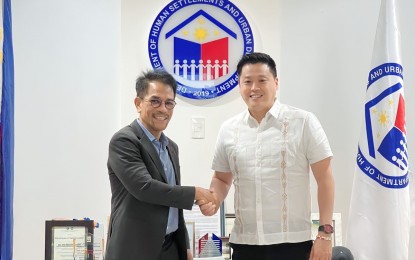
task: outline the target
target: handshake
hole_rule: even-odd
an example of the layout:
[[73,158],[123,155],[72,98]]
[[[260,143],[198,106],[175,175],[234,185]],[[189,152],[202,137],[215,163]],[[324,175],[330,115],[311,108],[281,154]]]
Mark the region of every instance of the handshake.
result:
[[210,190],[199,187],[195,187],[195,199],[197,206],[198,204],[203,215],[207,216],[211,216],[215,214],[219,208],[220,206],[220,202],[217,197],[216,193]]

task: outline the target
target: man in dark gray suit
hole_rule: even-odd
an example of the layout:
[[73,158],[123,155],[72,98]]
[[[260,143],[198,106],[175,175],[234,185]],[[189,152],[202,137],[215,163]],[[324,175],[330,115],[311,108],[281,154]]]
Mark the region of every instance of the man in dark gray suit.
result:
[[109,148],[108,170],[112,193],[110,220],[105,260],[186,260],[193,259],[189,249],[189,241],[183,216],[183,209],[191,209],[195,200],[200,204],[207,204],[214,208],[213,197],[210,191],[198,187],[180,186],[180,167],[178,155],[178,146],[163,133],[171,118],[176,104],[175,100],[177,84],[173,77],[163,70],[147,71],[137,79],[135,105],[140,116],[129,125],[123,128],[112,137]]

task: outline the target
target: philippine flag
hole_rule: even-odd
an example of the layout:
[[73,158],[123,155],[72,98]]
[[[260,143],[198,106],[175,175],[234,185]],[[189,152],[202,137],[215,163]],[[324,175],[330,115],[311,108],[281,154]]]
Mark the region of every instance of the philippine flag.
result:
[[372,68],[369,73],[364,112],[364,122],[359,141],[354,180],[349,215],[346,245],[357,260],[408,260],[410,226],[410,208],[408,164],[408,154],[405,123],[405,107],[403,73],[400,46],[400,33],[398,27],[398,19],[395,0],[382,0],[372,59]]
[[2,34],[0,38],[0,42],[2,46],[2,53],[0,50],[0,58],[2,62],[2,70],[0,74],[0,84],[1,88],[0,95],[0,101],[1,105],[0,114],[0,217],[1,221],[0,230],[0,259],[3,260],[13,259],[13,205],[14,183],[14,62],[12,40],[11,0],[3,0],[2,5],[0,19],[3,23]]

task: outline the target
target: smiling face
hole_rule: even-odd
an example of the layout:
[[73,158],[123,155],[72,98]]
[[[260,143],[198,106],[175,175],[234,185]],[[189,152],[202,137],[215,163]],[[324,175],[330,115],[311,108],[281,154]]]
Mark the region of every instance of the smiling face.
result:
[[[175,96],[172,87],[168,85],[158,81],[151,81],[148,86],[147,93],[142,97],[135,97],[135,103],[138,113],[140,113],[140,117],[139,119],[146,128],[155,138],[159,139],[162,131],[166,129],[171,118],[173,114],[173,109],[167,109],[164,102],[174,100]],[[162,101],[162,103],[158,108],[153,107],[150,101],[155,99]]]
[[275,101],[278,88],[278,80],[270,70],[267,64],[263,63],[247,63],[242,68],[239,78],[239,86],[241,95],[246,104],[251,115],[259,122],[263,119],[265,115],[273,105]]

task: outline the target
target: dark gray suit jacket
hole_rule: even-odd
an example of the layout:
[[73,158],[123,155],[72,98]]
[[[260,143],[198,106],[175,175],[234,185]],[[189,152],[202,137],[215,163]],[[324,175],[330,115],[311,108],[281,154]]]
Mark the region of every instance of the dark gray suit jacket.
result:
[[112,137],[109,146],[108,170],[112,193],[111,206],[111,211],[105,260],[157,260],[162,248],[168,220],[169,207],[179,208],[179,227],[176,233],[179,244],[180,260],[187,259],[186,253],[187,233],[185,226],[182,209],[191,209],[194,201],[195,187],[180,186],[180,169],[177,145],[169,139],[168,151],[175,171],[177,186],[168,185],[161,161],[153,145],[135,120],[131,124],[123,128]]

